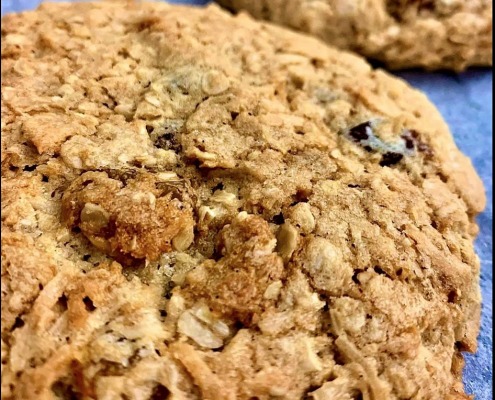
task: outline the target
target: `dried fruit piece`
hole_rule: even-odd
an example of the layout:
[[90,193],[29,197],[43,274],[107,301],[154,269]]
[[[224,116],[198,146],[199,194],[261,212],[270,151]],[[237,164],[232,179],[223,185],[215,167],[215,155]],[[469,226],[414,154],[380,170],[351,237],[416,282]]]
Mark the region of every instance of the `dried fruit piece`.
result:
[[[413,155],[416,149],[420,144],[416,139],[417,135],[416,131],[404,130],[400,136],[400,140],[392,143],[388,143],[383,141],[374,133],[373,128],[382,121],[377,119],[364,122],[349,129],[346,134],[352,141],[361,145],[368,152],[374,151],[382,154],[382,158],[379,164],[382,166],[391,166],[400,162],[406,155]],[[420,149],[425,149],[423,142]]]
[[389,166],[394,165],[401,161],[404,157],[403,154],[392,152],[388,152],[384,154],[383,153],[382,159],[379,164],[382,166]]

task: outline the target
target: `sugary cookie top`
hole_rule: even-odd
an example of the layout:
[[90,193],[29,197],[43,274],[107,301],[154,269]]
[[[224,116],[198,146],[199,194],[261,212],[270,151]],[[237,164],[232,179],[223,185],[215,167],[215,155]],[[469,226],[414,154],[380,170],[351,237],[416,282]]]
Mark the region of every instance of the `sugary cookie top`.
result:
[[2,399],[199,399],[378,399],[466,399],[460,378],[463,363],[461,351],[475,351],[480,309],[479,264],[471,243],[478,230],[473,218],[485,206],[483,187],[469,160],[458,151],[443,120],[425,96],[353,55],[328,47],[316,40],[242,16],[234,17],[214,6],[198,9],[155,3],[117,3],[45,3],[37,10],[2,18]]

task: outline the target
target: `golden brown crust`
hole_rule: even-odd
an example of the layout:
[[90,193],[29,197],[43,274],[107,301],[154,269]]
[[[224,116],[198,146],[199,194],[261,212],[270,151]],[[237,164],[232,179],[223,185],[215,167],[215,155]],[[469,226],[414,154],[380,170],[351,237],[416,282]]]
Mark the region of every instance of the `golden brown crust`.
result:
[[[170,252],[173,248],[182,251],[187,249],[192,242],[194,225],[191,207],[187,200],[187,195],[167,180],[163,180],[150,174],[139,174],[134,178],[125,179],[125,173],[121,175],[121,180],[109,178],[105,172],[87,172],[71,183],[62,196],[61,213],[62,221],[70,228],[78,227],[94,246],[114,257],[119,258],[127,256],[137,259],[157,260],[162,253]],[[185,238],[179,243],[181,237]]]
[[318,37],[331,44],[343,49],[353,50],[369,58],[383,62],[391,69],[419,67],[430,70],[439,69],[449,69],[461,71],[470,66],[485,66],[492,65],[492,0],[429,0],[425,1],[407,0],[356,0],[351,2],[342,0],[218,0],[219,3],[235,11],[245,10],[256,17],[275,22]]
[[465,399],[461,378],[462,350],[475,351],[479,319],[479,263],[471,244],[478,230],[473,217],[485,206],[483,187],[469,160],[458,151],[443,120],[425,96],[353,55],[326,47],[319,41],[241,16],[233,17],[214,6],[198,9],[145,2],[122,8],[118,3],[43,4],[38,10],[2,18],[2,399],[155,399],[170,396],[177,399],[303,399]]

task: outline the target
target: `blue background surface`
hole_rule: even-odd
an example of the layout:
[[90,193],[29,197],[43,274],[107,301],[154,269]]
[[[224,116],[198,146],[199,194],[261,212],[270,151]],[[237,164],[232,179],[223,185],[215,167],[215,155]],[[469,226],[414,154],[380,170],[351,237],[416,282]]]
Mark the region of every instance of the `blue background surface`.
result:
[[[475,69],[458,75],[451,73],[432,73],[420,71],[408,71],[395,74],[406,80],[413,86],[427,93],[432,102],[436,105],[449,125],[459,148],[471,158],[485,185],[488,201],[486,209],[478,218],[480,226],[480,234],[476,243],[476,250],[482,262],[481,285],[483,298],[482,321],[478,350],[475,355],[467,355],[464,379],[467,393],[476,395],[477,400],[493,400],[492,373],[493,369],[492,354],[492,191],[492,165],[493,161],[492,144],[492,69]],[[40,0],[2,0],[1,13],[31,9],[38,5]],[[209,0],[176,0],[171,3],[204,4]]]

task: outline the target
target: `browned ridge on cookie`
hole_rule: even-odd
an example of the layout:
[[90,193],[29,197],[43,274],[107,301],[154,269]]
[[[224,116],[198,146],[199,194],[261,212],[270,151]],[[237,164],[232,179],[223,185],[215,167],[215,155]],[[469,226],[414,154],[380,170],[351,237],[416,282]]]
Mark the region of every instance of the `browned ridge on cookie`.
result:
[[389,69],[400,69],[418,67],[430,70],[443,69],[461,71],[470,66],[492,66],[492,0],[286,0],[216,0],[232,11],[246,10],[257,18],[269,20],[321,38],[328,43],[343,49],[353,50],[365,56],[386,64]]
[[469,160],[459,152],[441,116],[424,95],[353,55],[329,47],[314,39],[240,15],[235,17],[215,6],[199,9],[155,3],[44,3],[38,10],[2,17],[2,399],[15,400],[299,399],[331,400],[467,399],[462,383],[463,351],[475,351],[480,312],[479,262],[472,245],[478,230],[474,217],[484,208],[484,189]]

